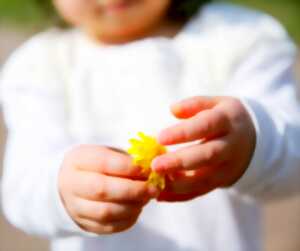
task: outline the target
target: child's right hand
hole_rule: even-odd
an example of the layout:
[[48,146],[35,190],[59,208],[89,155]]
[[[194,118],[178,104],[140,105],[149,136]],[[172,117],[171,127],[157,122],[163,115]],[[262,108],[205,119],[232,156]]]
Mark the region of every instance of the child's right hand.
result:
[[159,190],[146,184],[146,176],[141,174],[140,168],[133,166],[131,157],[129,155],[104,147],[93,145],[82,145],[73,149],[66,154],[59,176],[59,190],[61,198],[67,211],[73,220],[84,230],[98,234],[109,234],[119,232],[127,229],[134,225],[138,218],[144,205],[152,198],[158,196]]

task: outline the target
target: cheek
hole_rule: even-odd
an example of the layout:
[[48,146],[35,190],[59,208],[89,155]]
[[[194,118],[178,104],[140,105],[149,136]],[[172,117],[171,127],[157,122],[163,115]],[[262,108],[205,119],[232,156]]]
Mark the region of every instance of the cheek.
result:
[[145,8],[147,15],[161,16],[160,15],[167,12],[167,10],[171,3],[171,0],[143,0]]
[[92,4],[95,1],[89,0],[55,0],[53,1],[54,5],[63,18],[68,22],[74,25],[78,25],[78,24],[82,23],[85,18],[90,11]]

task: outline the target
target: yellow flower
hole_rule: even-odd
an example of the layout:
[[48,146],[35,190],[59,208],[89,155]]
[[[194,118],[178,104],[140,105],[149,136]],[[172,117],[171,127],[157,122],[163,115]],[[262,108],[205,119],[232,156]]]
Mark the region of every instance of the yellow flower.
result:
[[156,139],[153,137],[148,136],[143,133],[139,132],[138,135],[141,139],[130,139],[129,141],[132,146],[128,149],[128,153],[133,157],[133,163],[141,167],[144,172],[152,171],[151,172],[148,178],[148,183],[155,186],[160,188],[162,191],[165,187],[165,178],[157,173],[151,170],[151,163],[154,158],[162,154],[166,153],[166,148],[158,143]]

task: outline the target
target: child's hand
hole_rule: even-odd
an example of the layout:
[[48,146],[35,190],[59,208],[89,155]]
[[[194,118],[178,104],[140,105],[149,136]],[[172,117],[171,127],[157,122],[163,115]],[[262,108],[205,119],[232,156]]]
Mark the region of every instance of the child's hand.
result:
[[161,132],[158,138],[159,142],[164,145],[171,145],[186,142],[196,141],[194,145],[182,148],[174,152],[170,152],[160,156],[155,159],[152,164],[152,168],[158,172],[168,174],[167,185],[166,190],[162,192],[158,199],[166,201],[182,201],[191,199],[209,192],[217,188],[230,186],[236,182],[243,174],[247,168],[254,150],[256,138],[255,129],[250,116],[241,102],[237,99],[229,97],[216,97],[212,98],[204,97],[194,97],[178,103],[173,106],[171,110],[176,117],[186,119],[176,125],[166,129]]
[[149,200],[157,195],[159,191],[153,187],[149,187],[146,182],[146,177],[143,176],[139,168],[132,166],[132,159],[127,155],[115,150],[93,145],[83,145],[77,147],[66,154],[59,176],[59,190],[63,203],[72,219],[84,230],[98,234],[108,234],[122,231],[131,227],[136,221],[144,206]]

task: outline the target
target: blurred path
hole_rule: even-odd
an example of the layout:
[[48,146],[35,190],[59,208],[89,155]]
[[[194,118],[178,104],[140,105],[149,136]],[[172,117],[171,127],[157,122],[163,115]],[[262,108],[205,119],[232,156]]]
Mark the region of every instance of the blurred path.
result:
[[281,202],[274,203],[267,206],[265,210],[266,221],[265,226],[265,236],[266,234],[265,249],[267,251],[300,251],[300,195],[299,197],[291,199]]
[[[0,251],[48,251],[48,245],[47,241],[36,238],[33,238],[26,235],[8,224],[4,218],[1,213],[1,207],[0,210]],[[13,48],[17,47],[28,35],[28,34],[15,33],[4,29],[0,27],[0,66],[9,55]],[[2,116],[0,118],[0,160],[2,161],[5,139],[5,129],[3,125]],[[2,172],[2,163],[0,163],[0,177]]]

